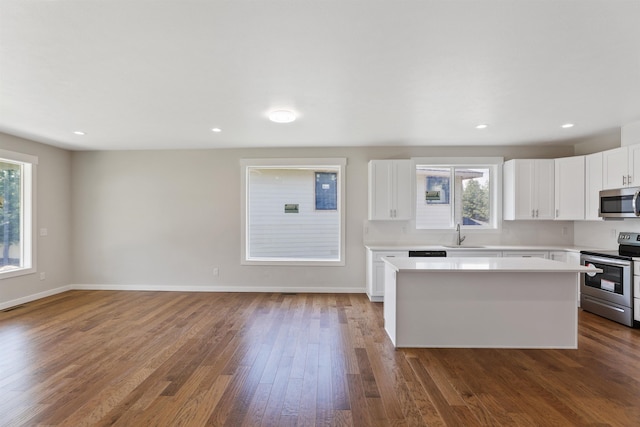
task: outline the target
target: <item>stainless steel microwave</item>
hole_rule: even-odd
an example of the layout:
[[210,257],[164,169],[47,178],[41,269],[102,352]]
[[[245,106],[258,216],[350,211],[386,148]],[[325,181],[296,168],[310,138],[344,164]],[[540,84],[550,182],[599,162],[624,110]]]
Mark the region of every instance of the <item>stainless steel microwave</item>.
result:
[[640,193],[640,187],[630,187],[621,189],[605,190],[599,191],[599,216],[603,218],[635,218],[640,217],[640,203],[638,200]]

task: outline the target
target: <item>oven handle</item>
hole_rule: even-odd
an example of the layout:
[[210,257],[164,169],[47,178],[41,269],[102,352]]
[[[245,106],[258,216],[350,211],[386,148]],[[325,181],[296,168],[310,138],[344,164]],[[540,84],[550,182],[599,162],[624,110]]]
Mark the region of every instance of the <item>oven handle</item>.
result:
[[640,216],[640,212],[638,210],[638,206],[639,208],[637,201],[640,194],[640,190],[637,190],[634,194],[632,201],[632,205],[633,211],[636,217],[638,217]]
[[619,312],[624,313],[624,310],[617,307],[605,304],[598,301],[585,295],[585,300],[589,300],[589,302],[608,308]]
[[587,256],[583,256],[582,261],[587,262],[595,262],[620,266],[631,266],[631,261],[620,260],[611,258],[601,257],[589,255]]

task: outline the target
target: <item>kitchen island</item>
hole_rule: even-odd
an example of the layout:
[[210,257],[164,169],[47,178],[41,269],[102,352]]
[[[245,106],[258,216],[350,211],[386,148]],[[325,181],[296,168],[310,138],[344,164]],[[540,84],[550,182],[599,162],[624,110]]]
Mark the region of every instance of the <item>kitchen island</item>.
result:
[[577,349],[577,315],[579,275],[600,270],[550,260],[534,258],[395,258],[385,258],[385,286],[384,317],[385,329],[395,347],[570,348]]

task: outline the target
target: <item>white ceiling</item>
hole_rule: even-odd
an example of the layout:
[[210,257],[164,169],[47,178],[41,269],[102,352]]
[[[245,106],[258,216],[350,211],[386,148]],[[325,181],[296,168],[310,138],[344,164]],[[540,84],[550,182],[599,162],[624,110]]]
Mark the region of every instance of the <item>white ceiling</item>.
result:
[[[640,0],[505,0],[499,1],[309,0],[0,0],[0,131],[69,149],[149,149],[292,146],[559,144],[619,128],[640,119]],[[288,107],[299,113],[299,120],[287,125],[270,123],[265,116],[270,109]],[[489,123],[487,130],[474,129],[478,123]],[[576,123],[570,130],[559,127],[566,122]]]

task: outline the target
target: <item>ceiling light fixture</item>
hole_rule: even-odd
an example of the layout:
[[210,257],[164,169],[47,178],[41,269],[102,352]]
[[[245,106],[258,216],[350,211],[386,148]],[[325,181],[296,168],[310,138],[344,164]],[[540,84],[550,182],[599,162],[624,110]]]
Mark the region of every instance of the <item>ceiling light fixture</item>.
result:
[[270,112],[268,116],[270,121],[277,123],[289,123],[293,122],[296,118],[295,113],[289,110],[275,110]]
[[222,130],[219,128],[212,128],[211,131],[216,133],[220,133]]
[[485,129],[489,126],[486,124],[480,124],[476,126],[476,129]]
[[567,124],[564,124],[560,127],[567,129],[565,128],[570,128],[574,126],[574,124],[572,123],[566,123]]
[[76,135],[86,135],[86,133],[82,131],[74,131],[73,133]]

